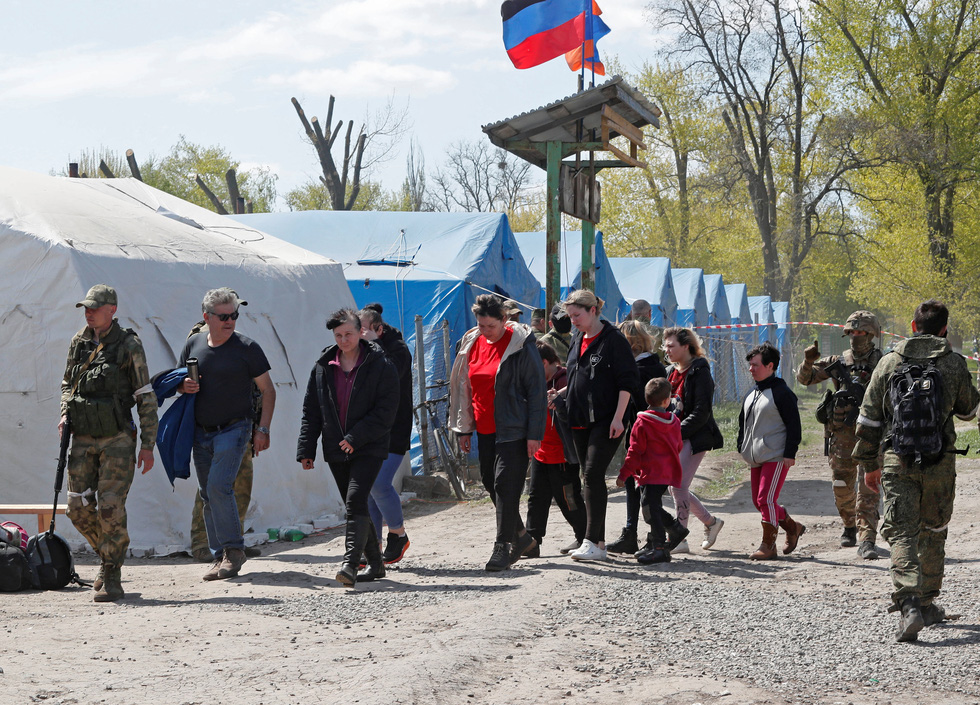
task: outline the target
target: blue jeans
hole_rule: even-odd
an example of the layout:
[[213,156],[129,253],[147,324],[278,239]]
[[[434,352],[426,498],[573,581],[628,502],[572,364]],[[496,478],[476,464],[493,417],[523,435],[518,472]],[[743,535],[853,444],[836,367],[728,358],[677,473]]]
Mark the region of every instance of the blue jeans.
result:
[[403,528],[404,520],[400,498],[393,486],[393,479],[405,455],[390,453],[382,465],[381,469],[372,487],[368,502],[369,512],[376,529],[379,540],[382,536],[382,518],[386,521],[389,529]]
[[234,491],[234,484],[244,452],[252,430],[252,421],[246,418],[220,431],[208,433],[199,427],[195,430],[194,446],[192,452],[203,504],[203,512],[210,550],[217,558],[226,548],[244,549],[244,543]]

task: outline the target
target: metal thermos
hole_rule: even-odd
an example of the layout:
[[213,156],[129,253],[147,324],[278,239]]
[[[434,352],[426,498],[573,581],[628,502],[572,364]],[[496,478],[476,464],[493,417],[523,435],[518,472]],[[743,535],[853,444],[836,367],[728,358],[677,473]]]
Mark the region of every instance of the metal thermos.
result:
[[188,378],[197,383],[199,379],[199,373],[198,362],[197,358],[190,358],[186,360],[186,365],[188,372]]

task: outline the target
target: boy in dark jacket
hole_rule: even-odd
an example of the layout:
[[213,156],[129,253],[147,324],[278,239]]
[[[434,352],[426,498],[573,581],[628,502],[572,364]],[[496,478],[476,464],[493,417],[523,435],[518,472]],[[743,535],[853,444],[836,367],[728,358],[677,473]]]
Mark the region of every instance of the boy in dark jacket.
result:
[[778,531],[777,524],[784,529],[786,536],[783,553],[788,554],[794,550],[806,527],[792,519],[777,501],[788,471],[795,463],[795,457],[802,435],[797,399],[783,379],[775,376],[780,357],[779,351],[767,342],[752,349],[746,357],[751,375],[756,383],[743,402],[739,417],[738,449],[751,468],[751,484],[753,503],[762,515],[763,539],[757,551],[749,556],[754,560],[769,560],[777,557],[775,543]]
[[674,518],[662,508],[662,497],[669,486],[677,486],[682,480],[682,470],[678,455],[683,445],[679,419],[666,409],[671,399],[671,384],[661,376],[647,382],[644,392],[649,409],[638,414],[631,431],[628,451],[617,481],[617,486],[623,487],[627,478],[635,477],[641,493],[641,506],[644,519],[651,526],[652,546],[635,555],[640,563],[647,564],[667,562],[671,560],[666,541],[666,527],[674,522]]

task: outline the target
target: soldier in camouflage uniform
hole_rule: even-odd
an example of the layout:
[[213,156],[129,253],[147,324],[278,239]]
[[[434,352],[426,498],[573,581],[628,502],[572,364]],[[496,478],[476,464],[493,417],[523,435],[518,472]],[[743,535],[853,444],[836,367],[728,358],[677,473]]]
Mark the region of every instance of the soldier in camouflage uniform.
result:
[[[253,480],[253,450],[252,441],[249,439],[233,486],[240,522],[244,528],[246,514],[251,500]],[[211,563],[214,558],[208,545],[208,541],[203,513],[203,501],[197,492],[192,512],[191,531],[191,554],[198,562]],[[253,403],[253,419],[260,419],[262,397],[254,383],[252,387]],[[207,330],[206,322],[202,320],[193,326],[188,337]],[[244,550],[248,558],[261,556],[261,550],[255,546],[246,546]],[[239,300],[239,306],[247,306],[248,302]]]
[[[70,418],[73,438],[68,463],[68,517],[100,557],[101,567],[94,586],[96,603],[115,601],[125,597],[121,582],[121,570],[129,545],[125,504],[137,464],[145,474],[154,464],[153,448],[155,444],[158,423],[156,398],[152,389],[143,347],[133,330],[121,328],[114,316],[117,306],[117,293],[107,285],[95,285],[75,307],[84,307],[87,325],[71,340],[66,370],[62,384],[60,433],[64,431],[66,418]],[[135,404],[140,420],[140,451],[136,454],[136,431],[131,411]]]
[[796,372],[796,380],[803,385],[814,385],[832,378],[835,390],[832,407],[826,411],[825,435],[827,452],[832,472],[835,503],[844,525],[840,541],[841,547],[854,547],[860,539],[857,555],[869,560],[879,558],[875,545],[879,515],[879,493],[869,488],[864,479],[868,467],[877,470],[880,466],[877,460],[869,466],[858,464],[851,455],[856,439],[854,435],[859,401],[842,388],[841,382],[834,378],[825,370],[839,359],[843,363],[848,377],[866,387],[873,371],[882,357],[881,351],[875,347],[874,338],[880,335],[880,325],[872,312],[860,310],[850,314],[845,325],[843,334],[850,337],[850,347],[843,354],[821,357],[816,341],[804,351],[804,360]]
[[[897,641],[915,641],[921,628],[943,621],[947,613],[934,599],[939,595],[944,573],[945,543],[952,512],[955,489],[955,433],[953,416],[968,420],[976,414],[980,398],[963,356],[954,353],[945,337],[949,312],[942,303],[933,300],[922,303],[916,310],[912,325],[914,337],[900,342],[893,351],[885,355],[873,373],[860,410],[853,456],[857,462],[872,465],[884,448],[883,469],[866,473],[868,486],[882,489],[884,497],[884,520],[881,532],[891,547],[892,606],[889,611],[902,611]],[[937,409],[943,437],[943,452],[937,460],[915,462],[915,456],[897,456],[891,444],[894,411],[889,395],[889,381],[904,359],[933,361],[942,379],[942,407]]]

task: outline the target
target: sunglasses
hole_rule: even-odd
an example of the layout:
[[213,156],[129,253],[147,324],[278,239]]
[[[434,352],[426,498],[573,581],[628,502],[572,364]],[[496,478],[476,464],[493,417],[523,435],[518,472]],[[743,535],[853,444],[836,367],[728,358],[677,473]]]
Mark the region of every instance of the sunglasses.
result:
[[225,322],[229,320],[236,321],[239,317],[239,311],[236,311],[232,313],[226,313],[220,314],[213,312],[209,312],[209,315],[217,317],[220,321]]

